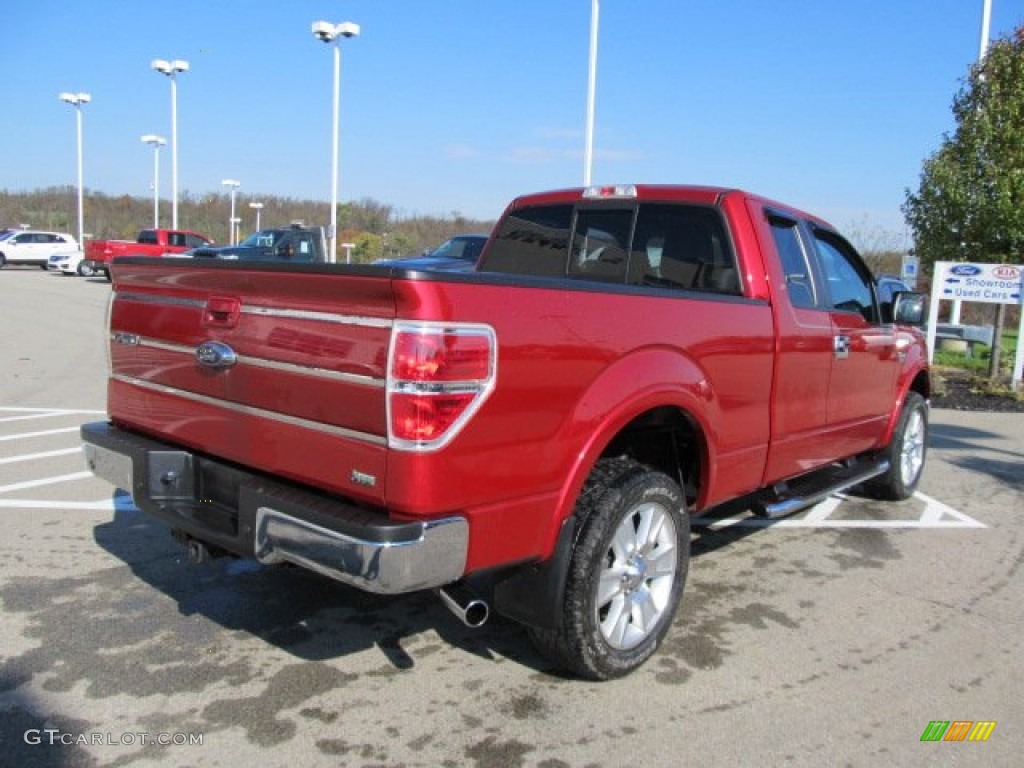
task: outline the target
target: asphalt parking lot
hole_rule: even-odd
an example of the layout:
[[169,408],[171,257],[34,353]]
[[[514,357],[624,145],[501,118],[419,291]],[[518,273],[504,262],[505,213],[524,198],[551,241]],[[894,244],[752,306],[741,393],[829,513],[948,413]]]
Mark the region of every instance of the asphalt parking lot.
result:
[[[104,319],[110,287],[104,280],[61,277],[33,269],[4,269],[0,282],[0,518],[3,522],[0,570],[0,764],[15,766],[156,765],[582,767],[717,765],[955,765],[1018,766],[1024,743],[1021,516],[1024,511],[1024,416],[934,410],[930,454],[919,496],[898,505],[841,497],[773,525],[730,511],[698,520],[685,604],[660,654],[631,678],[598,685],[553,674],[517,626],[497,619],[478,631],[462,627],[431,593],[392,598],[367,595],[311,574],[224,560],[192,566],[164,528],[136,511],[128,499],[85,472],[77,436],[78,424],[104,417]],[[935,722],[986,723],[987,740],[921,741]]]

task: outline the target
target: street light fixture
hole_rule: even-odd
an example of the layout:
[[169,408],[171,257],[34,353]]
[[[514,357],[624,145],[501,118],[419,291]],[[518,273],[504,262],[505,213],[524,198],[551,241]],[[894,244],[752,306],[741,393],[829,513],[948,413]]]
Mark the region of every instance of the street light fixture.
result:
[[159,153],[160,147],[165,145],[166,141],[163,137],[153,134],[141,135],[140,140],[153,148],[154,152],[153,188],[154,192],[153,203],[153,226],[155,229],[159,227]]
[[583,185],[586,187],[591,185],[593,158],[594,128],[596,91],[596,78],[599,14],[599,0],[592,0],[588,77],[584,161]]
[[177,89],[176,82],[178,73],[189,71],[189,62],[177,59],[171,61],[160,59],[153,59],[151,63],[151,68],[156,71],[171,78],[172,111],[172,225],[174,229],[178,229],[178,153],[177,130]]
[[261,202],[250,202],[248,206],[256,211],[256,221],[255,230],[258,232],[260,229],[260,218],[261,210],[265,205]]
[[331,180],[332,190],[329,234],[329,262],[337,262],[337,217],[338,183],[339,125],[340,61],[339,37],[352,38],[360,35],[360,25],[348,21],[335,24],[325,21],[317,21],[312,24],[311,31],[316,38],[333,46],[333,103]]
[[241,185],[241,182],[233,179],[224,179],[221,183],[225,186],[229,187],[230,191],[231,209],[229,224],[230,238],[230,242],[232,245],[236,244],[235,229],[235,197],[237,188]]
[[91,95],[87,93],[60,92],[59,99],[75,107],[76,111],[77,159],[77,183],[78,187],[77,194],[78,236],[79,248],[84,248],[84,214],[83,185],[83,151],[82,128],[82,106],[91,101]]

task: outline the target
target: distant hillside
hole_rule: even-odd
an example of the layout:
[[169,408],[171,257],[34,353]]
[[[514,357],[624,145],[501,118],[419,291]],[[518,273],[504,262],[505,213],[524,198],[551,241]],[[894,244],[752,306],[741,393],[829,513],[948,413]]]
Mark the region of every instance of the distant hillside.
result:
[[[392,206],[369,199],[338,204],[339,242],[354,242],[353,261],[368,261],[385,255],[389,257],[415,254],[440,243],[452,235],[463,233],[489,232],[494,222],[469,219],[454,211],[448,218],[428,216],[397,217]],[[72,185],[25,192],[0,191],[0,227],[29,227],[67,232],[77,236],[77,190]],[[117,196],[86,190],[84,197],[84,218],[86,235],[95,238],[134,239],[139,229],[153,226],[153,198]],[[281,226],[298,220],[310,225],[329,225],[329,204],[321,201],[265,196],[253,197],[237,194],[235,214],[241,219],[241,237],[246,236],[255,229],[256,211],[249,207],[249,201],[263,202],[260,218],[262,227]],[[213,237],[219,243],[229,242],[230,195],[224,193],[197,195],[185,191],[179,198],[178,226]],[[170,200],[160,200],[160,225],[169,228],[171,217]]]

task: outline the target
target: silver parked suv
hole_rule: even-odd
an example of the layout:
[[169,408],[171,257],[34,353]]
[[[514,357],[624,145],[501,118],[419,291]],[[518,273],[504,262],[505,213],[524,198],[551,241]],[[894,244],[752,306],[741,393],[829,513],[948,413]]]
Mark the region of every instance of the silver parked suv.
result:
[[57,252],[75,251],[79,248],[75,238],[68,234],[33,230],[12,230],[0,234],[0,269],[8,264],[20,264],[37,265],[46,271],[49,257]]

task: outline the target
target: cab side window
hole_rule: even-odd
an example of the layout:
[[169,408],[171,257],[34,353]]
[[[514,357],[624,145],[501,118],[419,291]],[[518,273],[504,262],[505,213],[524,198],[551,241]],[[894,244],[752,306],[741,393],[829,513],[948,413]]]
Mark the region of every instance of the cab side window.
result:
[[817,308],[819,303],[809,263],[797,222],[780,217],[770,216],[769,221],[775,245],[784,271],[787,291],[791,305],[796,308]]
[[832,309],[843,312],[855,312],[871,323],[879,323],[879,318],[871,278],[857,255],[845,241],[829,232],[815,230],[814,241],[822,271],[825,277],[829,296],[829,302]]

